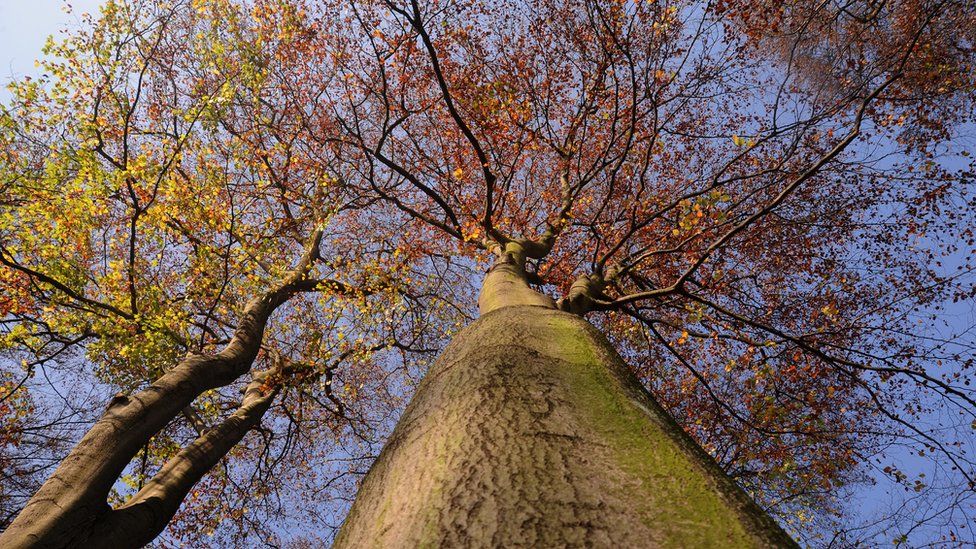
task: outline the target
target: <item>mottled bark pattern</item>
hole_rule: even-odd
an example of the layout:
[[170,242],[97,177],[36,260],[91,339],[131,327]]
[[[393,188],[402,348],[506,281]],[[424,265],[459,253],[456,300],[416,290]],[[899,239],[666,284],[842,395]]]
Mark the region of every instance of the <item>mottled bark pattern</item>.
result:
[[490,311],[458,335],[426,376],[388,443],[364,481],[358,497],[338,537],[335,547],[567,547],[793,547],[793,541],[743,493],[646,393],[602,335],[579,316],[543,307],[513,306]]

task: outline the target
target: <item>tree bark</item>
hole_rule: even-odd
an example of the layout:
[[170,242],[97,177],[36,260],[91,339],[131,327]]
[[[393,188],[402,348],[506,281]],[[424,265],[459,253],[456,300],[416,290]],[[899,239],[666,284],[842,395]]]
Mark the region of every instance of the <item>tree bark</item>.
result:
[[573,546],[642,547],[797,547],[794,541],[728,477],[650,396],[603,335],[580,316],[537,305],[484,306],[499,301],[482,294],[483,316],[459,334],[432,367],[364,481],[334,547],[554,547]]
[[217,373],[224,365],[219,357],[192,356],[145,389],[130,396],[117,396],[97,423],[91,428],[0,537],[0,548],[56,548],[83,547],[87,549],[140,547],[152,541],[166,526],[193,485],[261,419],[277,392],[261,393],[260,382],[250,384],[238,410],[185,448],[166,464],[132,500],[120,508],[112,509],[107,502],[108,493],[128,463],[150,437],[207,389],[226,384]]

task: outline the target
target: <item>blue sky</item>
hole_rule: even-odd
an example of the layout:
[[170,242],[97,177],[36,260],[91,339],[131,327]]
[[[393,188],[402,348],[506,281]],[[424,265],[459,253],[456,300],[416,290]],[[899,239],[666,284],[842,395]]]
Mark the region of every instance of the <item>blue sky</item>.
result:
[[49,35],[57,35],[61,29],[79,24],[81,14],[86,12],[94,13],[103,0],[0,0],[0,81],[3,85],[3,89],[0,93],[0,101],[10,98],[5,86],[12,78],[36,74],[34,62],[41,54],[41,49]]

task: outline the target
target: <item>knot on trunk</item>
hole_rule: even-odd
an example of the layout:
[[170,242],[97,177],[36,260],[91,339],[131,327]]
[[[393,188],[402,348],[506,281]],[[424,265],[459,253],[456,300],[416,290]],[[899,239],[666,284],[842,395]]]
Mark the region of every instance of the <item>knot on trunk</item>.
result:
[[119,392],[111,399],[107,407],[107,410],[128,404],[129,398],[127,394],[122,392]]
[[601,303],[608,299],[603,291],[607,284],[604,278],[596,274],[580,275],[573,283],[565,296],[557,301],[557,309],[577,315],[582,315],[599,308]]

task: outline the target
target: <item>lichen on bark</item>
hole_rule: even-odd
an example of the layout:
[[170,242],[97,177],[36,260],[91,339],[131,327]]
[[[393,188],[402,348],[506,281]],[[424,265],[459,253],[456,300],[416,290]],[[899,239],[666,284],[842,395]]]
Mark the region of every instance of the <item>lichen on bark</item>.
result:
[[475,546],[761,547],[796,546],[788,536],[742,492],[648,395],[602,335],[581,317],[546,307],[508,306],[488,312],[458,335],[427,375],[366,480],[336,542],[336,547]]

